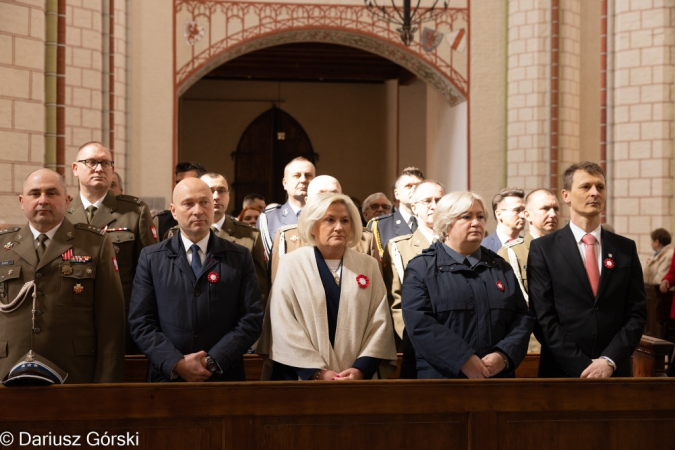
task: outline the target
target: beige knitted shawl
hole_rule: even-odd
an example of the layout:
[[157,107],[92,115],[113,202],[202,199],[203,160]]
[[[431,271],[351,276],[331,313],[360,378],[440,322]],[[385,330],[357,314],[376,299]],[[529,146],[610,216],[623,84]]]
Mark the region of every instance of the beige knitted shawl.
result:
[[[387,300],[385,287],[376,259],[346,248],[343,261],[341,292],[334,347],[330,344],[325,293],[320,277],[313,247],[304,247],[286,255],[282,259],[269,301],[270,307],[271,344],[269,354],[271,359],[294,367],[328,369],[340,372],[350,367],[358,357],[366,356],[383,359],[379,372],[382,378],[387,378],[396,368],[396,353],[392,322]],[[357,281],[358,275],[366,275],[370,284],[365,288],[360,287]]]

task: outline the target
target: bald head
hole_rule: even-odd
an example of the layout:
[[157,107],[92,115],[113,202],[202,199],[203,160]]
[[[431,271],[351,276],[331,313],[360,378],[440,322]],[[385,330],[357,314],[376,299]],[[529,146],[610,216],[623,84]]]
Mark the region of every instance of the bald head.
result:
[[307,197],[310,198],[317,194],[329,192],[334,193],[342,193],[341,185],[337,179],[331,176],[327,175],[320,175],[312,180],[309,184],[307,191]]
[[44,233],[54,228],[62,222],[69,202],[69,198],[66,192],[65,183],[61,175],[49,169],[38,169],[27,176],[23,184],[23,192],[19,197],[20,205],[31,225],[39,231]]
[[214,216],[214,205],[210,187],[200,179],[191,177],[184,179],[175,186],[173,194],[173,201],[170,206],[173,216],[178,222],[181,232],[194,243],[198,242],[208,235],[210,227],[213,222]]

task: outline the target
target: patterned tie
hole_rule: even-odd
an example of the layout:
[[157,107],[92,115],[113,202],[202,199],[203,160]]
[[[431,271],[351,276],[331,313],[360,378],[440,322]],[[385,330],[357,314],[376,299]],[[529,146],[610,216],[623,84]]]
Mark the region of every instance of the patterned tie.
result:
[[197,276],[198,276],[201,271],[202,268],[202,264],[201,259],[199,253],[199,247],[196,243],[191,246],[192,254],[192,259],[191,266],[196,277]]
[[594,295],[597,295],[600,276],[595,253],[595,248],[596,238],[590,234],[583,235],[582,242],[586,244],[585,255],[585,266],[589,281],[591,285]]
[[45,241],[49,239],[47,235],[45,234],[40,234],[37,238],[38,244],[36,248],[36,252],[38,257],[38,260],[42,260],[41,259],[44,254],[46,249],[46,246]]
[[93,205],[91,205],[86,208],[87,214],[87,220],[90,225],[92,221],[94,216],[95,211],[98,209],[98,208]]

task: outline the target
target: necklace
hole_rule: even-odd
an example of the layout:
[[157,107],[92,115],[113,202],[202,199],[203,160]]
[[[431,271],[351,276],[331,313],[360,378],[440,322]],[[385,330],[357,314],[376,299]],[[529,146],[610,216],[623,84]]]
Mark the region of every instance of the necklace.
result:
[[331,267],[338,261],[332,260],[330,261],[326,261],[327,265],[329,268],[337,285],[340,286],[340,271],[342,264],[342,260],[339,260],[339,262],[335,268]]

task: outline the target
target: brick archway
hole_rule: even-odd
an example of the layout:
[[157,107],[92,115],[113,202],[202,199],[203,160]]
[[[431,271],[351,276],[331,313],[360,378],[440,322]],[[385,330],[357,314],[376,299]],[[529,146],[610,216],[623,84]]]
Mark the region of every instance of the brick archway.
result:
[[407,48],[401,43],[393,25],[374,19],[362,5],[312,5],[272,3],[237,2],[218,0],[175,0],[174,52],[175,56],[175,85],[176,99],[212,69],[244,54],[267,47],[298,42],[318,42],[350,46],[382,56],[404,67],[435,88],[454,106],[466,100],[468,96],[469,50],[459,52],[453,49],[444,37],[453,30],[468,29],[469,8],[455,8],[425,26],[436,33],[439,39],[437,47],[424,46],[419,33],[412,45]]

